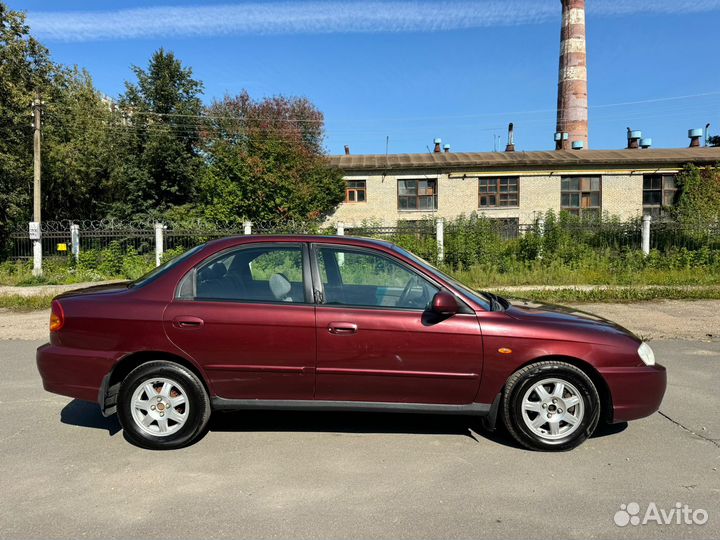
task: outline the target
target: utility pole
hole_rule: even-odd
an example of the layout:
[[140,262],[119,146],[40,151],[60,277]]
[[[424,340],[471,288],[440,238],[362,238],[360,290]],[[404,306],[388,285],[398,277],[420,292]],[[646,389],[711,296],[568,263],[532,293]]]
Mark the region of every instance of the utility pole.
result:
[[33,223],[30,224],[30,237],[33,242],[33,275],[38,276],[42,275],[42,260],[41,221],[41,133],[42,129],[41,120],[42,108],[43,104],[38,90],[32,104],[34,136],[33,137],[34,151],[33,155],[34,159],[34,176],[33,199]]

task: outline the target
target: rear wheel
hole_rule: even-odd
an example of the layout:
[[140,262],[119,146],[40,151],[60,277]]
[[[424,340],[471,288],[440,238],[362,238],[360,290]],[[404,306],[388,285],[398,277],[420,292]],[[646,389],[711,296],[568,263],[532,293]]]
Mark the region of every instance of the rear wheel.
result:
[[516,372],[506,383],[503,404],[503,415],[506,427],[515,440],[524,446],[534,450],[559,451],[568,450],[576,447],[586,440],[594,431],[598,423],[600,414],[600,399],[596,388],[592,381],[582,370],[568,363],[559,361],[546,361],[533,364]]
[[202,434],[208,422],[211,410],[209,398],[202,383],[195,374],[182,366],[166,361],[153,361],[139,366],[126,377],[120,388],[118,403],[118,417],[129,441],[141,447],[153,449],[173,449],[191,444]]

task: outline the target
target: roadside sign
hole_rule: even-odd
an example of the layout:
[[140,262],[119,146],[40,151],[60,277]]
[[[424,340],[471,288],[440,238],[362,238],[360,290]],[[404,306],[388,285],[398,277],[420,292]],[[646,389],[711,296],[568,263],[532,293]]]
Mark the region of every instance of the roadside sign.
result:
[[29,225],[29,236],[31,240],[40,240],[41,238],[40,223],[38,222],[30,222]]
[[57,251],[64,252],[68,251],[67,250],[67,244],[65,243],[58,243],[57,246]]

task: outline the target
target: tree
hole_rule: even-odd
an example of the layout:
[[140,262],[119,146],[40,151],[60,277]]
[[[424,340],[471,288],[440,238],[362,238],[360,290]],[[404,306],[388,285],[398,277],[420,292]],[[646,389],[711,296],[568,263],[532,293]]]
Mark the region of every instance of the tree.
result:
[[715,147],[720,146],[720,136],[715,135],[717,136],[712,136],[708,138],[709,145]]
[[62,66],[51,61],[49,51],[31,36],[23,13],[10,10],[0,1],[0,253],[6,245],[8,233],[20,225],[25,226],[32,216],[33,154],[33,132],[30,119],[30,104],[38,92],[45,104],[42,119],[43,130],[42,149],[42,220],[97,218],[103,213],[98,202],[102,200],[103,189],[109,174],[107,161],[109,110],[86,72]]
[[197,152],[199,136],[199,118],[202,112],[201,96],[204,85],[192,77],[192,70],[183,66],[172,52],[166,52],[161,48],[152,55],[147,70],[133,65],[133,71],[137,79],[136,83],[126,82],[126,90],[120,99],[115,121],[118,132],[109,186],[112,202],[108,210],[114,217],[129,217],[140,214],[145,215],[159,214],[174,206],[187,203],[192,199],[202,164]]
[[720,169],[716,167],[699,168],[693,165],[686,165],[677,178],[677,184],[681,191],[676,209],[678,220],[690,226],[698,226],[702,227],[720,222]]
[[43,147],[43,193],[44,215],[46,219],[98,219],[104,217],[105,207],[110,203],[106,189],[109,183],[111,147],[114,134],[110,101],[96,90],[88,73],[77,68],[63,69],[56,78],[52,94],[48,99],[44,116]]
[[9,9],[4,3],[0,2],[0,254],[6,243],[8,234],[18,223],[29,221],[31,209],[32,170],[32,131],[30,119],[30,105],[36,91],[47,94],[57,70],[50,60],[48,51],[30,35],[23,13]]
[[203,215],[212,220],[235,223],[247,218],[256,221],[283,223],[293,220],[315,220],[332,211],[344,198],[344,184],[341,171],[330,167],[323,149],[324,129],[324,117],[310,101],[304,98],[273,97],[259,101],[252,100],[246,91],[237,96],[225,98],[212,104],[208,111],[208,124],[203,136],[203,150],[209,164],[201,182],[200,205]]

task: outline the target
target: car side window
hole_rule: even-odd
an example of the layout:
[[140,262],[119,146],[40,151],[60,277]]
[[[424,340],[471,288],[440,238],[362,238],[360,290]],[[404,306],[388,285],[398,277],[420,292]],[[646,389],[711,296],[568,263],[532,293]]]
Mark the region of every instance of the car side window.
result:
[[410,309],[425,309],[439,288],[409,269],[387,257],[367,252],[331,247],[320,247],[317,251],[317,264],[324,291],[324,303],[328,305],[345,305]]
[[[303,255],[300,247],[283,247],[267,246],[240,249],[228,252],[200,265],[194,273],[195,285],[193,299],[206,301],[219,300],[229,300],[253,302],[277,302],[302,303],[306,301],[303,279]],[[179,289],[182,298],[188,288],[183,282]]]

